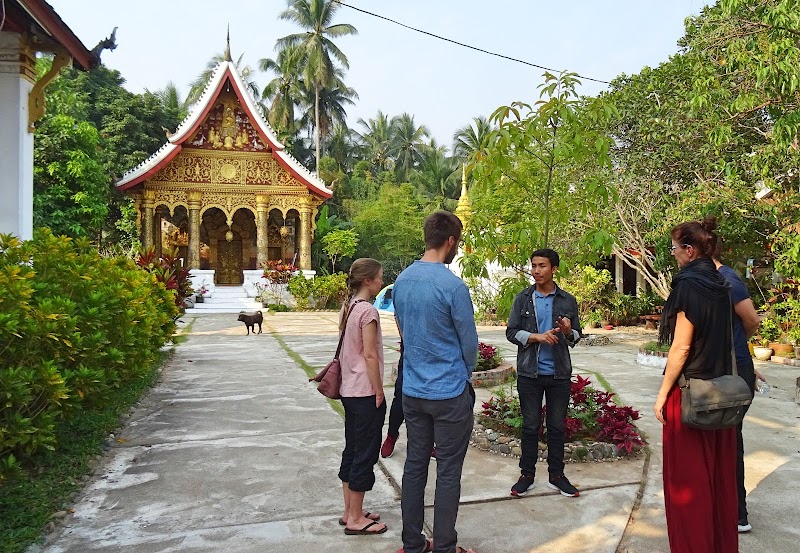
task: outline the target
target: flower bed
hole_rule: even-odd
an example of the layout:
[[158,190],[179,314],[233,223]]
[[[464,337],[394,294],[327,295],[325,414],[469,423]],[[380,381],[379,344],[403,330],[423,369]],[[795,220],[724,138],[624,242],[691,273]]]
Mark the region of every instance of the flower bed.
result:
[[513,377],[515,371],[512,365],[507,363],[502,363],[495,368],[484,371],[474,371],[472,374],[472,383],[474,387],[491,387],[503,384]]
[[[572,381],[571,394],[565,425],[566,442],[572,445],[570,455],[579,447],[598,454],[589,456],[581,449],[577,460],[588,460],[592,458],[613,458],[619,455],[630,455],[638,452],[645,445],[633,421],[640,419],[639,412],[628,406],[620,406],[613,402],[614,393],[598,390],[591,386],[590,379],[576,375]],[[481,435],[482,430],[498,434],[496,442],[498,453],[514,455],[515,440],[520,438],[522,426],[522,416],[518,397],[507,393],[502,389],[483,404],[478,420],[477,435],[473,431],[473,442],[476,447],[485,447],[493,451],[491,434]],[[546,428],[544,424],[540,430],[540,451],[546,440]],[[604,447],[593,448],[596,443],[611,445],[616,451],[610,455],[606,453],[611,450]],[[546,404],[542,409],[542,421],[546,420]]]

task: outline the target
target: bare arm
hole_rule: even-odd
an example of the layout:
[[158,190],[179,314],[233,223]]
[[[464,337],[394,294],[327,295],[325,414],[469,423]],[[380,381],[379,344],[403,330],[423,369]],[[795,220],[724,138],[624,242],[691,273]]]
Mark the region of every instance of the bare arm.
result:
[[736,315],[741,319],[746,339],[748,339],[754,335],[759,328],[760,322],[758,315],[750,298],[747,298],[735,304],[734,308]]
[[685,314],[682,310],[677,315],[674,337],[668,354],[666,368],[654,409],[657,418],[662,424],[666,423],[663,412],[664,407],[668,394],[675,384],[681,373],[687,359],[691,344],[694,328],[691,322],[686,318]]
[[376,407],[379,407],[384,400],[383,384],[381,379],[377,344],[378,339],[377,332],[377,321],[371,321],[362,328],[362,336],[364,357],[366,362],[368,377],[373,390],[376,394]]

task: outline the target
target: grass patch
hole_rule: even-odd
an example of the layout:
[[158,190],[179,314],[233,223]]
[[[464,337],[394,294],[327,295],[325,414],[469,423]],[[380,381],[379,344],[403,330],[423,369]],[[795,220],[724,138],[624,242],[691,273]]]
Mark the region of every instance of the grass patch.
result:
[[185,343],[188,339],[194,325],[197,319],[198,318],[194,317],[190,321],[180,332],[173,336],[173,345],[179,345]]
[[8,479],[0,484],[0,553],[22,553],[32,543],[40,537],[42,530],[54,513],[69,508],[75,495],[82,486],[81,477],[92,472],[91,460],[103,451],[103,445],[109,433],[120,426],[119,416],[126,412],[156,381],[160,367],[172,356],[172,350],[162,351],[160,358],[144,376],[120,388],[110,404],[101,410],[78,412],[74,418],[60,421],[56,426],[57,448],[39,457],[36,466]]
[[[294,362],[301,367],[309,378],[314,377],[318,371],[305,361],[302,357],[289,347],[277,332],[268,328],[269,332]],[[344,417],[344,410],[340,400],[327,399],[329,404],[337,413]]]
[[668,352],[670,348],[670,344],[662,344],[657,341],[650,341],[641,345],[639,348],[641,351],[654,352]]

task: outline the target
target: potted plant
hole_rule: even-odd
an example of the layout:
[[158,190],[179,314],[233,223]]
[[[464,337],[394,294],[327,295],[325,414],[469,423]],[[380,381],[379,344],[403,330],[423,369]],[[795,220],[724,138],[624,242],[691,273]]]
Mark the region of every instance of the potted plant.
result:
[[200,289],[196,292],[195,297],[195,303],[203,303],[204,301],[205,294],[207,294],[208,290],[205,285],[201,285]]
[[787,336],[793,345],[795,359],[800,359],[800,321],[793,325],[788,332]]
[[788,350],[786,344],[781,345],[778,341],[781,335],[782,330],[778,321],[773,317],[768,317],[761,321],[759,329],[759,333],[763,341],[762,345],[768,347],[773,350],[773,354],[779,354],[783,355],[792,350],[790,346]]
[[753,354],[756,359],[764,361],[769,360],[773,353],[772,349],[768,346],[769,340],[760,335],[754,335],[751,339],[753,346]]

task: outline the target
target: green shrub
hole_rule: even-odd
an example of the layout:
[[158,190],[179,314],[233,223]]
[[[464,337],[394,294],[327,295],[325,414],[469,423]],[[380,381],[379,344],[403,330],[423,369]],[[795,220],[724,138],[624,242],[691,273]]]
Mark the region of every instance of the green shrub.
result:
[[122,257],[104,258],[85,240],[54,236],[48,229],[36,231],[33,239],[22,244],[11,235],[0,235],[0,395],[5,400],[0,414],[0,465],[11,471],[11,460],[28,461],[43,450],[54,448],[53,424],[59,418],[80,415],[82,411],[104,406],[120,387],[139,378],[152,366],[161,348],[172,336],[178,311],[174,293],[158,282],[156,276],[138,268],[132,260]]
[[308,279],[302,274],[296,274],[291,278],[287,284],[287,291],[294,297],[298,309],[309,309],[311,297],[314,291],[314,279]]
[[605,269],[598,270],[591,266],[582,266],[571,272],[566,278],[560,279],[559,283],[563,289],[571,293],[577,300],[579,312],[579,320],[586,321],[592,311],[608,306],[612,291],[610,286],[611,280],[611,273]]
[[347,291],[347,275],[344,273],[334,273],[334,274],[319,276],[315,277],[313,281],[313,295],[317,308],[327,308],[330,304],[339,305],[344,301]]

